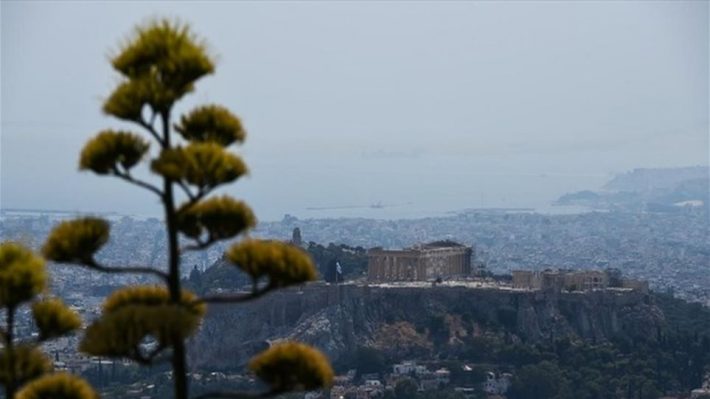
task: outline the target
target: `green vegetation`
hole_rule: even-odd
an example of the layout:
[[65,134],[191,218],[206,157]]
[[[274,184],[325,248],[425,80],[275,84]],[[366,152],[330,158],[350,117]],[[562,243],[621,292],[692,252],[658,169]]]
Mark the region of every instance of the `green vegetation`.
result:
[[352,361],[352,367],[357,370],[360,374],[381,373],[388,371],[389,368],[382,353],[373,348],[365,347],[359,347],[355,352]]
[[307,251],[314,261],[318,268],[320,275],[325,281],[332,282],[336,282],[336,261],[341,265],[342,275],[337,277],[339,282],[343,279],[352,279],[362,276],[367,270],[367,250],[361,247],[352,247],[342,244],[338,245],[331,243],[326,246],[312,242],[308,242]]
[[[338,245],[331,243],[326,246],[309,241],[305,249],[315,265],[318,273],[318,277],[328,282],[336,282],[336,262],[340,263],[342,272],[337,281],[356,278],[362,276],[367,271],[367,256],[366,249],[359,247],[352,247],[345,245]],[[191,274],[189,279],[185,282],[186,286],[198,293],[205,293],[211,290],[239,287],[250,284],[251,280],[248,275],[231,266],[225,256],[203,272],[196,269]]]
[[512,372],[515,376],[509,397],[513,399],[560,398],[615,398],[636,399],[657,398],[664,393],[688,392],[692,389],[700,386],[702,375],[710,363],[710,336],[680,333],[669,331],[659,334],[658,340],[615,340],[609,343],[599,344],[563,339],[550,343],[531,344],[507,343],[501,338],[478,338],[474,344],[468,347],[462,358],[472,362],[496,365]]
[[[44,255],[52,261],[75,264],[106,273],[136,273],[154,277],[159,284],[118,289],[107,298],[100,318],[89,326],[80,345],[82,351],[91,355],[113,358],[127,358],[148,367],[168,359],[172,370],[173,395],[177,399],[187,399],[189,392],[185,342],[198,328],[209,303],[238,303],[252,300],[276,289],[316,279],[316,271],[309,257],[298,248],[271,241],[246,240],[230,246],[225,259],[232,268],[245,273],[253,291],[242,295],[197,295],[185,290],[180,253],[203,250],[220,241],[238,238],[256,225],[256,218],[246,204],[228,196],[209,197],[216,189],[239,179],[249,171],[241,158],[229,150],[232,145],[241,144],[246,136],[240,119],[222,106],[209,104],[198,107],[182,116],[173,125],[173,106],[192,90],[199,79],[214,72],[214,63],[205,46],[186,25],[163,20],[139,27],[110,62],[122,80],[102,105],[104,112],[140,129],[148,139],[133,131],[103,130],[86,144],[80,155],[79,168],[103,176],[113,176],[143,189],[156,197],[163,206],[168,247],[168,263],[164,269],[135,266],[118,267],[101,264],[94,256],[109,239],[109,222],[96,218],[82,218],[61,223],[50,234],[43,248]],[[283,343],[254,358],[250,368],[270,389],[261,396],[271,396],[290,390],[313,389],[329,385],[332,378],[330,366],[324,356],[315,349],[296,343]],[[135,177],[133,170],[152,155],[149,169],[157,176],[158,184]],[[72,385],[60,378],[36,383],[36,391],[46,392],[48,385],[62,387]],[[241,397],[237,394],[215,392],[200,397]],[[56,327],[57,320],[46,320],[45,324]],[[151,144],[158,146],[151,155]]]
[[[84,380],[69,374],[51,374],[52,368],[51,362],[40,349],[40,345],[45,341],[72,333],[81,326],[81,319],[59,299],[43,296],[47,288],[47,277],[44,260],[21,245],[7,242],[0,244],[0,306],[4,310],[6,321],[0,332],[3,347],[0,351],[0,383],[5,388],[5,397],[26,399],[51,397],[84,399],[95,398],[96,394]],[[16,316],[19,308],[30,304],[35,325],[39,333],[37,338],[15,336]]]
[[405,379],[398,382],[395,387],[395,397],[398,399],[410,398],[414,398],[417,394],[418,386],[415,381],[409,379]]
[[670,329],[677,333],[682,333],[694,336],[699,335],[703,335],[710,336],[710,308],[706,307],[699,303],[689,303],[681,299],[675,298],[671,295],[665,294],[656,294],[654,297],[655,302],[663,311],[668,325]]
[[[448,390],[429,391],[423,392],[418,392],[418,386],[416,382],[409,378],[400,380],[395,386],[394,392],[385,392],[384,398],[387,399],[464,399],[467,397],[462,393],[455,392]],[[480,397],[485,398],[485,395]]]
[[[702,374],[710,364],[710,337],[704,336],[697,339],[686,335],[662,335],[661,341],[635,342],[624,342],[616,341],[603,344],[593,344],[563,338],[552,343],[528,344],[507,342],[505,334],[497,336],[478,337],[460,353],[450,353],[448,360],[428,362],[430,368],[444,367],[451,371],[451,383],[449,388],[417,393],[415,380],[405,379],[398,382],[393,393],[385,394],[390,398],[456,398],[458,394],[451,388],[456,386],[475,387],[480,394],[481,383],[485,382],[485,370],[513,373],[512,385],[506,396],[511,399],[656,399],[666,394],[686,393],[700,386]],[[344,369],[361,367],[369,372],[382,371],[383,354],[372,348],[359,348],[355,357],[346,364],[338,365]],[[384,364],[391,364],[404,359],[389,358],[384,360]],[[466,364],[470,371],[462,370]]]
[[[510,372],[513,376],[512,385],[507,395],[510,399],[654,399],[667,395],[686,394],[701,385],[703,374],[710,370],[710,309],[664,295],[652,294],[649,300],[656,302],[664,311],[667,324],[643,338],[620,334],[607,342],[595,343],[571,337],[533,343],[521,341],[513,330],[503,322],[494,323],[484,317],[468,316],[468,322],[476,323],[481,329],[481,335],[466,338],[462,345],[451,346],[441,339],[451,334],[449,324],[445,321],[448,316],[440,314],[429,316],[421,330],[435,346],[434,353],[427,357],[418,359],[432,369],[444,367],[451,371],[451,386],[479,387],[485,379],[485,371]],[[409,359],[400,357],[395,353],[368,348],[357,348],[354,356],[338,365],[339,370],[354,368],[375,372],[390,369],[392,364]],[[456,393],[449,389],[416,394],[415,398],[436,397],[447,397]],[[406,397],[411,384],[405,381],[393,394],[393,398]]]

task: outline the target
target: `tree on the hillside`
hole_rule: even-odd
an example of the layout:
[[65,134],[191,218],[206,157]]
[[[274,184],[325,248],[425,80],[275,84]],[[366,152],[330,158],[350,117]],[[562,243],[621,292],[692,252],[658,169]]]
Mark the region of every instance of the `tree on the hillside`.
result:
[[510,391],[508,396],[513,399],[538,399],[553,398],[557,395],[560,388],[566,381],[558,366],[548,361],[544,361],[537,364],[524,366],[516,372]]
[[407,378],[397,382],[394,390],[396,399],[411,399],[417,397],[418,387],[417,383],[411,378]]
[[[219,241],[236,238],[255,226],[255,217],[247,204],[227,196],[209,196],[218,188],[235,181],[247,173],[247,168],[240,157],[229,151],[229,147],[244,142],[245,131],[239,118],[220,105],[202,105],[173,121],[173,108],[176,102],[192,91],[197,80],[214,72],[214,64],[203,43],[194,36],[188,26],[164,20],[139,27],[111,62],[123,79],[102,106],[104,112],[141,129],[158,149],[150,155],[150,142],[131,130],[103,130],[87,143],[81,152],[79,167],[97,174],[116,177],[144,189],[160,201],[164,210],[168,265],[162,269],[139,266],[114,267],[103,264],[94,256],[109,239],[109,224],[103,219],[86,217],[61,223],[52,230],[43,248],[44,255],[52,261],[76,264],[107,273],[136,273],[155,277],[160,283],[156,285],[126,287],[110,295],[105,301],[101,317],[89,326],[80,345],[82,351],[97,356],[131,359],[141,364],[149,365],[167,357],[172,365],[175,399],[188,398],[188,369],[185,347],[185,340],[197,331],[209,303],[237,303],[252,300],[276,289],[313,280],[317,274],[310,258],[298,248],[280,242],[245,239],[231,246],[226,253],[226,259],[249,276],[253,283],[251,293],[199,297],[182,287],[180,255],[188,251],[204,250]],[[260,398],[294,390],[311,390],[326,386],[332,381],[332,371],[326,358],[316,349],[298,343],[286,342],[271,347],[250,362],[250,369],[271,388]],[[133,172],[143,159],[151,156],[150,169],[157,177],[158,183],[139,178]],[[218,397],[245,397],[239,394],[214,393]],[[149,349],[144,343],[153,339],[156,343]]]
[[[23,399],[53,397],[84,399],[98,398],[96,394],[86,382],[78,377],[63,373],[52,373],[52,363],[38,347],[45,341],[71,333],[81,326],[81,321],[78,315],[57,298],[43,296],[47,287],[47,277],[44,260],[23,246],[15,243],[0,243],[0,306],[4,311],[5,322],[0,331],[3,346],[0,352],[0,384],[5,388],[5,397]],[[16,335],[18,310],[24,306],[30,306],[35,326],[39,332],[36,337],[20,337]]]
[[361,346],[356,349],[353,356],[353,362],[360,375],[374,373],[384,373],[387,369],[387,363],[384,354],[380,351],[374,348]]

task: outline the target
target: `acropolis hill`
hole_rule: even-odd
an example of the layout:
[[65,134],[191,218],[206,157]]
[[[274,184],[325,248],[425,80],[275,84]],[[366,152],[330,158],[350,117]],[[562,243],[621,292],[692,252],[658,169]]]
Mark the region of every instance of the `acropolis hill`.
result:
[[[426,282],[333,285],[318,283],[301,288],[277,292],[245,307],[212,307],[198,336],[191,356],[195,365],[225,368],[243,365],[256,348],[265,347],[269,341],[294,338],[314,344],[323,349],[335,361],[361,346],[375,347],[396,358],[411,358],[432,356],[441,351],[462,350],[470,340],[482,335],[503,332],[524,342],[536,342],[566,337],[601,342],[620,337],[636,340],[654,340],[665,324],[664,314],[645,292],[630,289],[565,292],[519,289],[481,282],[450,281],[434,286]],[[449,336],[447,342],[435,342],[429,332],[431,319],[443,316]],[[225,335],[231,324],[241,326]],[[235,354],[226,359],[221,353]]]
[[[565,337],[601,342],[620,337],[636,340],[656,339],[665,322],[663,312],[655,306],[644,283],[625,279],[613,271],[573,270],[514,271],[511,278],[482,278],[472,266],[475,259],[474,248],[449,241],[439,241],[397,250],[374,248],[367,252],[368,266],[367,274],[358,279],[335,284],[316,282],[303,287],[276,292],[241,308],[213,306],[195,343],[201,349],[192,353],[194,364],[214,365],[215,359],[222,359],[220,367],[242,366],[251,354],[274,340],[296,339],[311,343],[323,349],[335,361],[361,346],[375,347],[397,358],[433,357],[439,351],[464,349],[468,341],[479,335],[505,333],[525,342],[553,341]],[[449,337],[445,344],[431,340],[431,323],[436,317],[446,320]],[[241,325],[232,334],[222,334],[232,323]],[[225,359],[218,355],[226,351],[238,355]]]

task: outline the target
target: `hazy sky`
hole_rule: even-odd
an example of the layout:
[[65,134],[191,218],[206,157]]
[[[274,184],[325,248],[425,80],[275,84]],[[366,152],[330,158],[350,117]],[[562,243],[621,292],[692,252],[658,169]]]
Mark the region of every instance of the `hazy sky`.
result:
[[347,211],[374,217],[397,213],[412,215],[477,206],[539,206],[567,191],[598,188],[612,173],[636,168],[708,164],[708,1],[560,2],[199,2],[1,2],[1,207],[6,208],[38,208],[159,214],[158,202],[150,195],[114,179],[77,172],[78,154],[85,140],[103,128],[128,126],[101,114],[100,107],[119,79],[106,61],[136,24],[155,16],[177,17],[192,24],[195,31],[208,42],[218,61],[217,73],[199,82],[196,92],[179,105],[181,111],[199,103],[214,102],[228,106],[243,119],[250,136],[240,151],[251,167],[251,176],[226,190],[249,201],[263,221],[280,218],[286,212],[302,217],[319,216],[307,207],[399,205],[388,210]]

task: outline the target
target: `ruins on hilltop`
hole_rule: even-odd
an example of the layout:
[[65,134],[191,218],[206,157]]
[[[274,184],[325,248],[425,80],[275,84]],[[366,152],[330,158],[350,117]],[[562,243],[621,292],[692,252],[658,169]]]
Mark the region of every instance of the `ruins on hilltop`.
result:
[[380,248],[374,248],[368,251],[368,280],[376,282],[415,281],[425,281],[470,276],[472,272],[472,258],[474,254],[474,248],[451,241],[437,241],[399,250],[387,250]]
[[543,271],[521,270],[516,270],[512,271],[512,282],[513,288],[531,290],[570,291],[588,291],[615,288],[631,289],[643,292],[648,292],[648,282],[644,281],[621,278],[617,276],[611,276],[607,271],[595,270],[548,270]]

